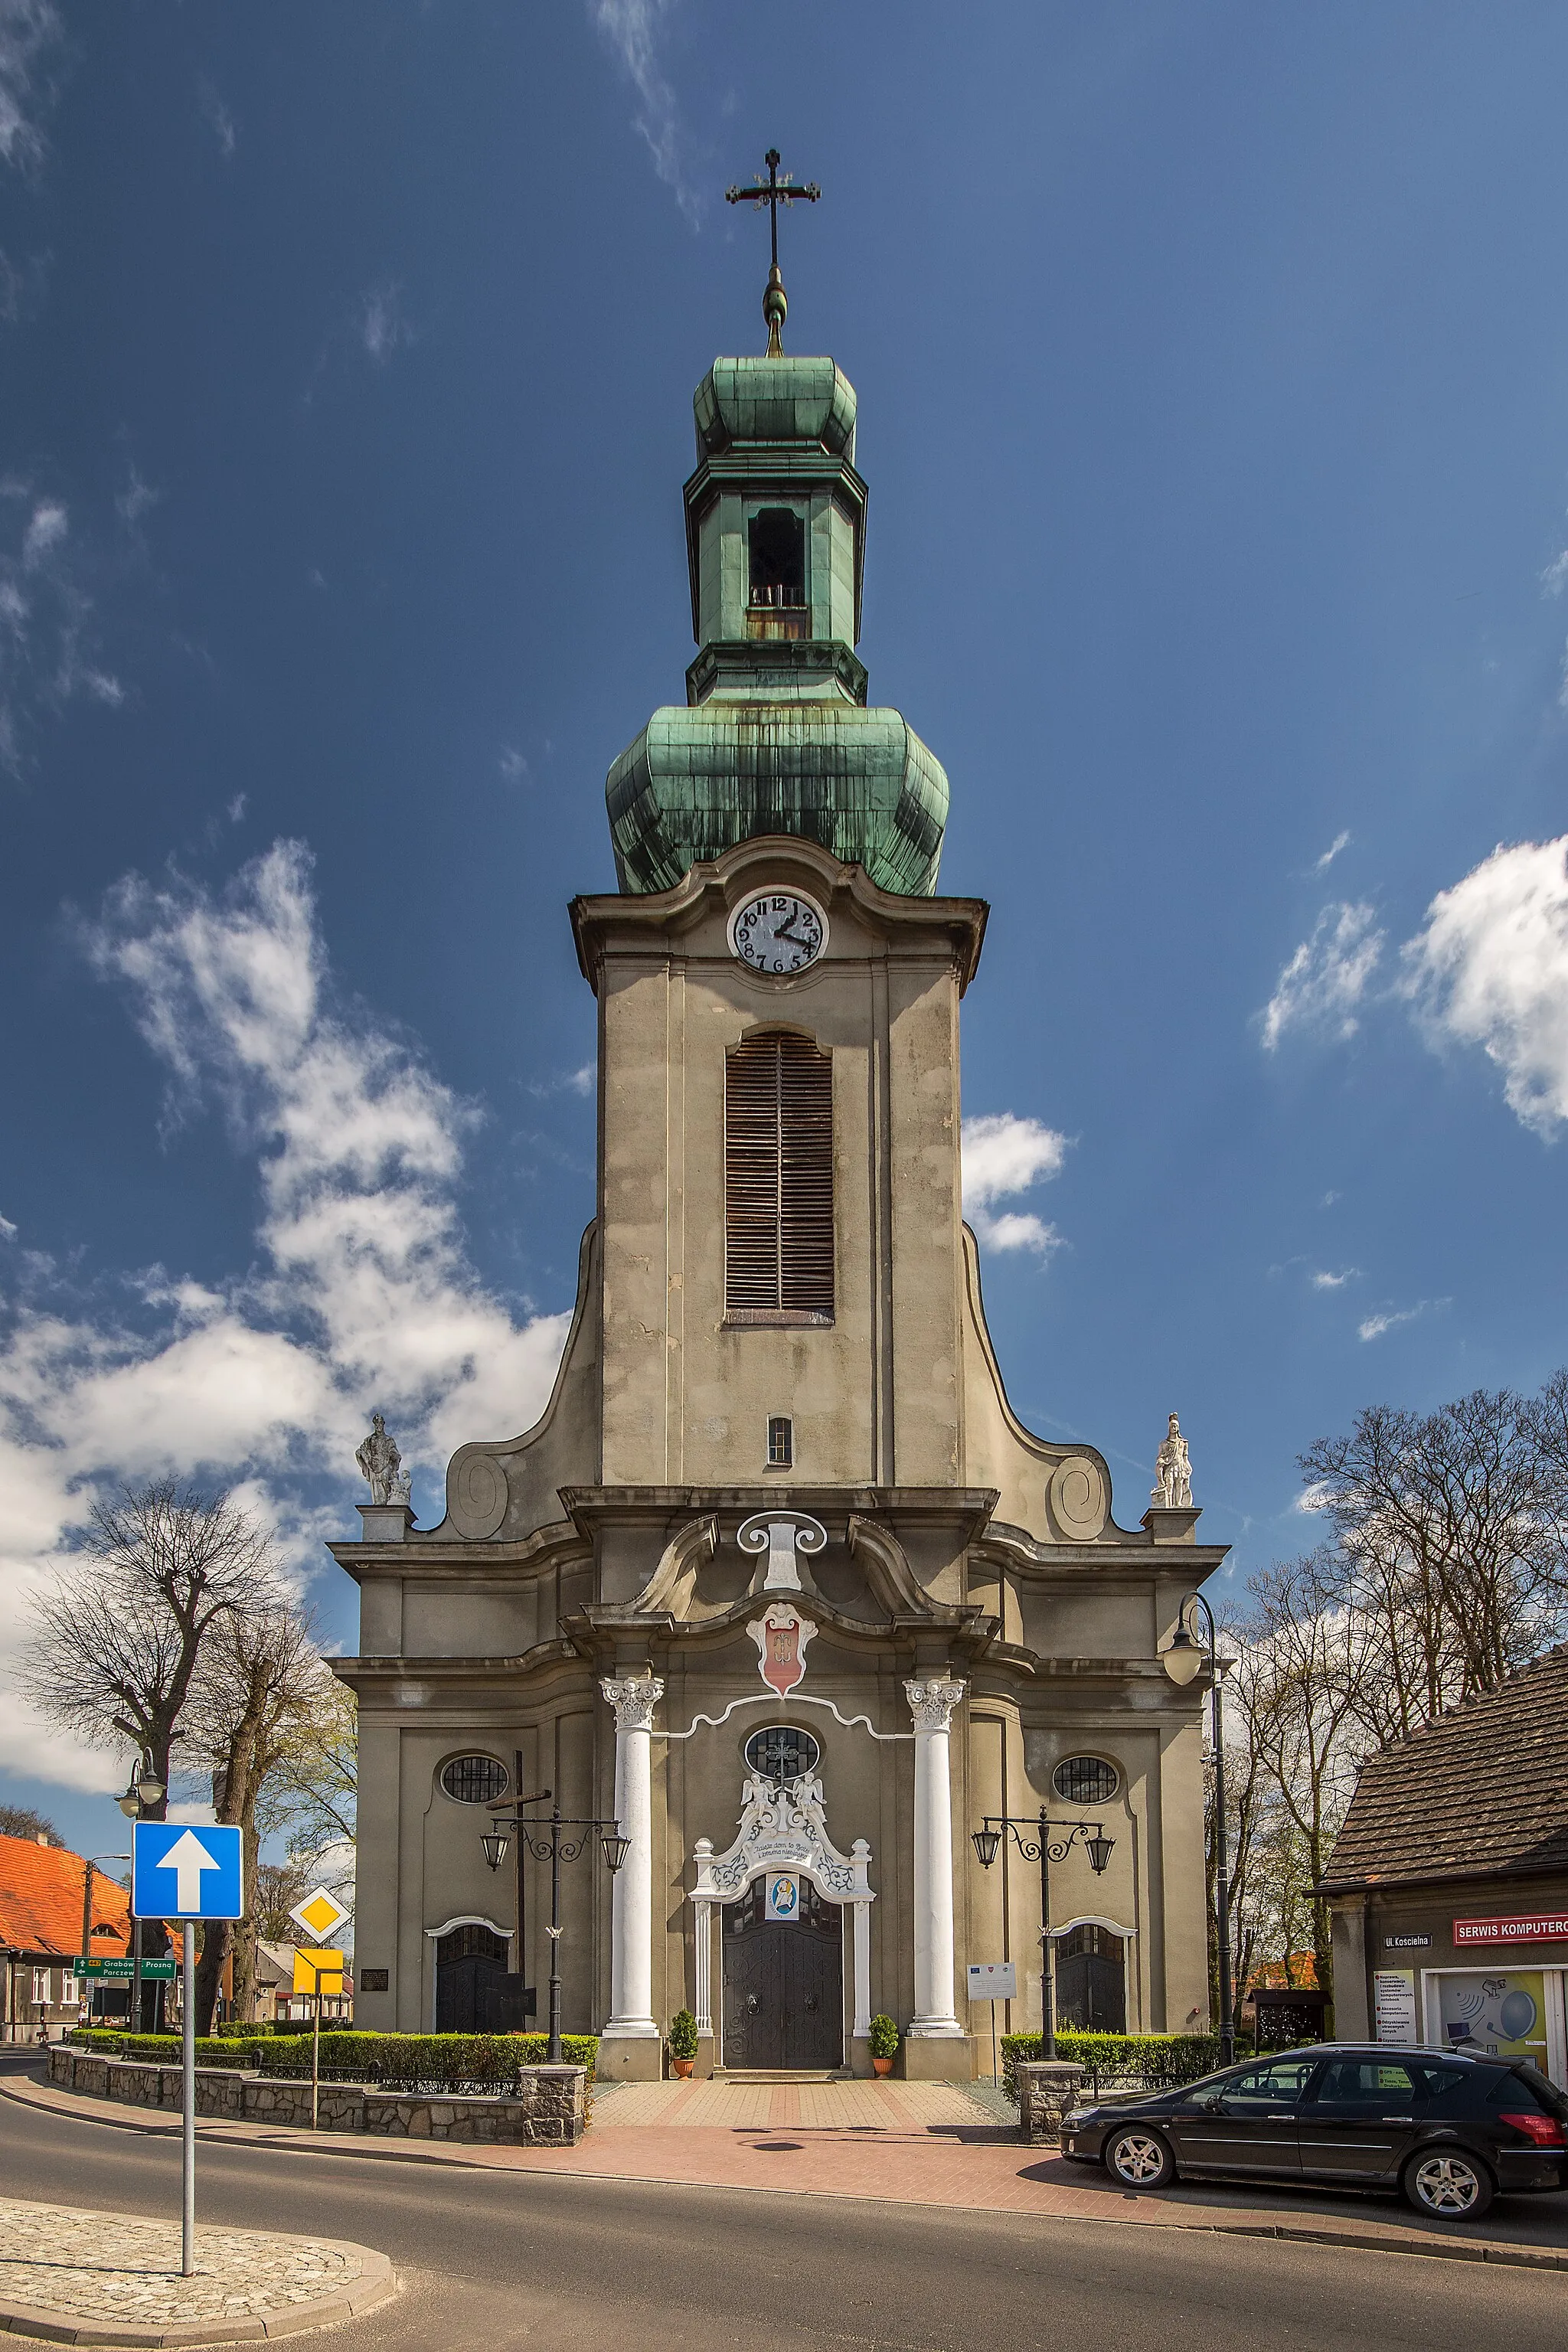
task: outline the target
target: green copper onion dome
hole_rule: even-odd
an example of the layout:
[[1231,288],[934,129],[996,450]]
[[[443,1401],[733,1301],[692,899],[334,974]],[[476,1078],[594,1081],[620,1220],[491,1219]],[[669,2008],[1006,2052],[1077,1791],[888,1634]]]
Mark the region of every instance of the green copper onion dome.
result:
[[862,866],[879,887],[909,896],[934,893],[949,795],[944,770],[897,711],[866,706],[867,674],[855,650],[859,633],[866,488],[854,465],[856,394],[830,357],[718,358],[694,395],[698,467],[684,488],[693,626],[700,650],[687,675],[688,706],[662,708],[611,769],[605,792],[620,887],[630,894],[662,890],[738,841],[765,834],[799,835]]

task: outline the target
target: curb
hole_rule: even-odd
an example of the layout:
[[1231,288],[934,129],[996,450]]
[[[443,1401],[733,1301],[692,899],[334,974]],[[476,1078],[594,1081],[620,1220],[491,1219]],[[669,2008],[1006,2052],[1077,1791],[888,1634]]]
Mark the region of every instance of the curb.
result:
[[261,2317],[248,2316],[140,2327],[126,2322],[91,2320],[77,2314],[0,2300],[0,2333],[56,2343],[124,2347],[195,2347],[273,2340],[362,2317],[389,2300],[396,2293],[396,2281],[389,2257],[350,2242],[323,2240],[318,2242],[360,2258],[362,2275],[348,2288],[310,2303],[298,2303]]
[[[1407,2235],[1373,2225],[1326,2229],[1303,2221],[1221,2219],[1140,2221],[1116,2214],[1027,2214],[1021,2210],[1017,2218],[1096,2227],[1160,2229],[1188,2234],[1214,2234],[1268,2239],[1364,2252],[1534,2270],[1568,2271],[1568,2252],[1475,2238],[1442,2238],[1414,2231]],[[503,2169],[455,2146],[441,2152],[390,2139],[372,2145],[346,2135],[300,2136],[276,2126],[229,2125],[207,2131],[198,2123],[198,2137],[217,2145],[274,2149],[281,2152],[491,2170]],[[671,2179],[667,2174],[596,2171],[576,2164],[560,2176],[529,2166],[530,2174],[723,2193],[826,2197],[845,2201],[906,2206],[910,2200],[861,2189],[805,2189],[789,2183],[720,2183]],[[0,2096],[59,2118],[167,2137],[177,2136],[180,2126],[133,2112],[89,2113],[30,2077],[0,2078]],[[939,2210],[995,2212],[994,2205],[954,2203]]]

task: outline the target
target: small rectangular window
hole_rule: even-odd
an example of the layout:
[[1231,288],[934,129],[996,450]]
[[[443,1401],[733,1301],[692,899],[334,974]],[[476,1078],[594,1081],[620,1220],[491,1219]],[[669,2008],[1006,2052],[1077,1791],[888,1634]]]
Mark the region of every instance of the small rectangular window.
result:
[[49,1971],[46,1969],[35,1968],[32,1972],[32,2000],[35,2005],[47,2006],[49,2002]]
[[770,1467],[788,1467],[793,1465],[793,1421],[787,1417],[771,1417],[768,1422],[768,1464]]

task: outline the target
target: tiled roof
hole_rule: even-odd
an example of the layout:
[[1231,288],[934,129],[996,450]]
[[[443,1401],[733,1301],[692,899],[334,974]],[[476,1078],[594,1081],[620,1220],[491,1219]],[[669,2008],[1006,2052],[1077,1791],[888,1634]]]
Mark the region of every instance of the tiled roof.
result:
[[[0,1835],[0,1947],[23,1952],[74,1957],[81,1951],[84,1860],[62,1847],[43,1846],[31,1840]],[[113,1932],[94,1935],[91,1950],[105,1956],[126,1952],[130,1943],[129,1895],[97,1869],[94,1874],[92,1913],[95,1930],[100,1924]]]
[[1518,1672],[1499,1690],[1471,1699],[1361,1768],[1354,1796],[1322,1878],[1328,1888],[1500,1874],[1568,1872],[1568,1645],[1564,1643]]

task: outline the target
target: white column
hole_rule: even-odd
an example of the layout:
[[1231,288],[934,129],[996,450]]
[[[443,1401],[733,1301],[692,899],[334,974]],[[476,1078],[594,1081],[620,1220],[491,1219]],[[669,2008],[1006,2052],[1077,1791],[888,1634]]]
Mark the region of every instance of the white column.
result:
[[710,1926],[711,1905],[700,1900],[694,1904],[695,1924],[694,1947],[694,2005],[697,2032],[701,2038],[712,2035],[711,2008],[711,1947]]
[[626,1859],[612,1882],[611,2015],[603,2030],[604,2038],[658,2038],[660,2030],[651,2012],[653,1906],[651,1768],[651,1734],[654,1709],[666,1686],[659,1677],[649,1675],[627,1679],[604,1678],[599,1686],[616,1715],[616,1811],[620,1834],[631,1841]]
[[871,1895],[868,1880],[871,1851],[867,1840],[856,1839],[851,1849],[856,1891],[853,1898],[853,1979],[854,1999],[852,2039],[868,2039],[870,2026],[870,1958],[869,1927]]
[[963,1695],[963,1682],[942,1675],[905,1683],[915,1727],[914,1876],[915,2013],[907,2031],[910,2038],[957,2037],[964,2032],[954,2012],[954,1918],[949,1724]]

